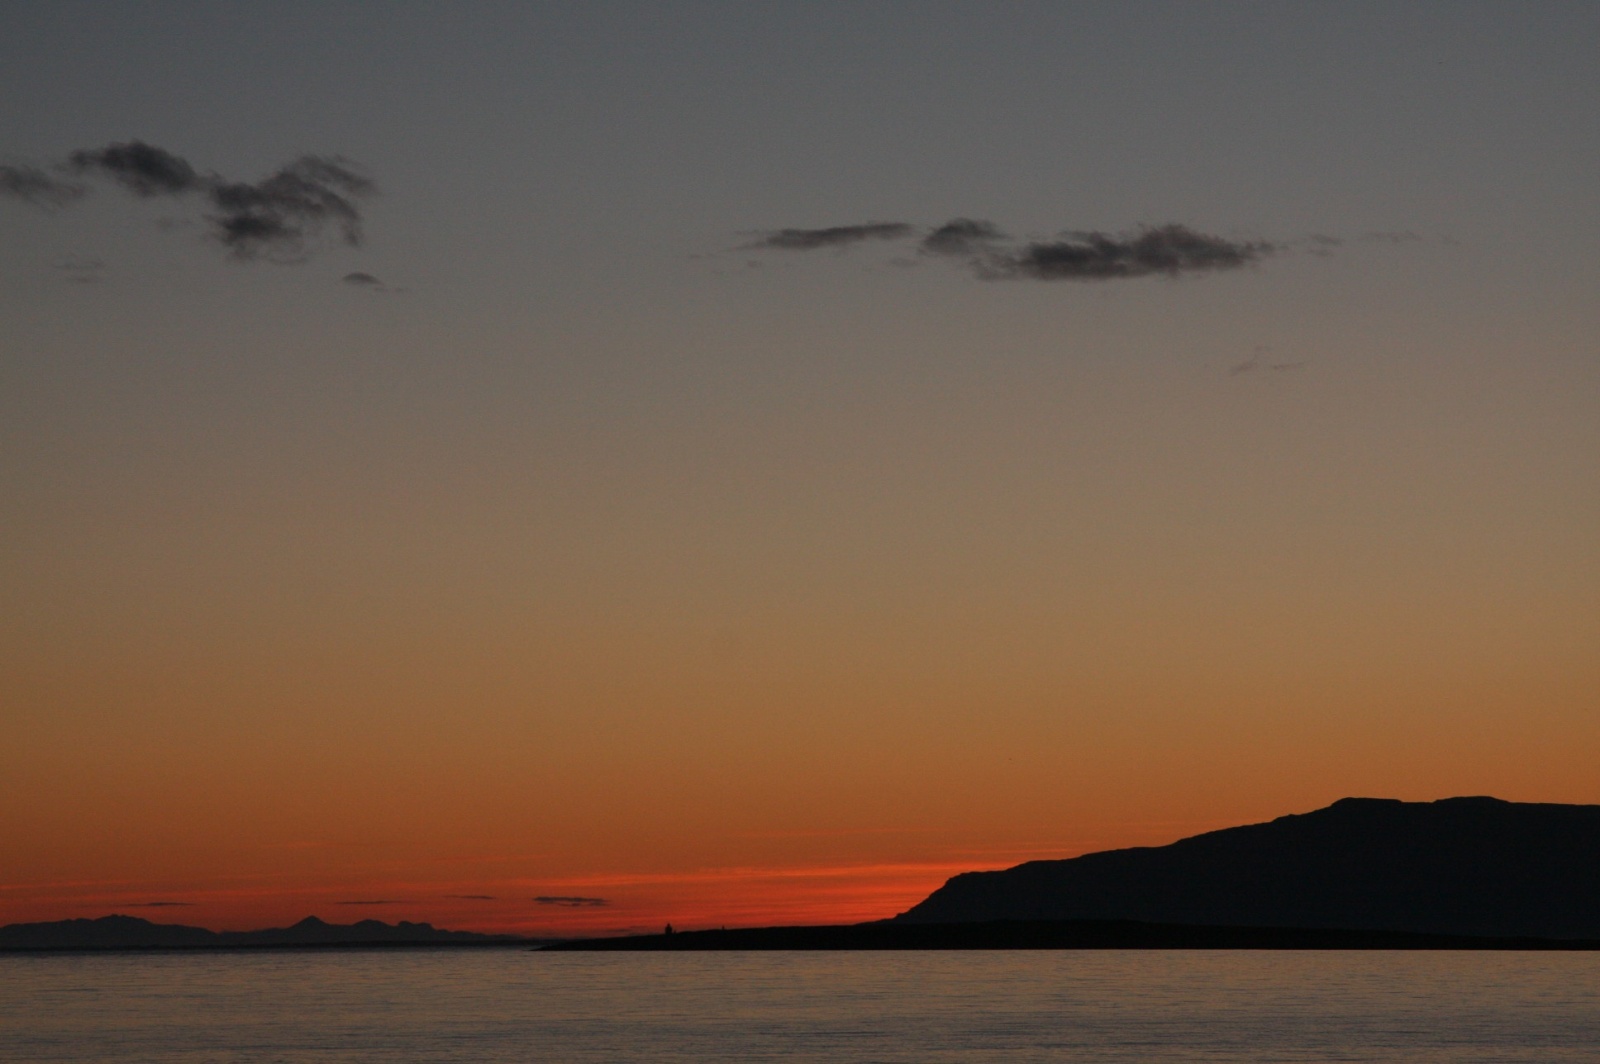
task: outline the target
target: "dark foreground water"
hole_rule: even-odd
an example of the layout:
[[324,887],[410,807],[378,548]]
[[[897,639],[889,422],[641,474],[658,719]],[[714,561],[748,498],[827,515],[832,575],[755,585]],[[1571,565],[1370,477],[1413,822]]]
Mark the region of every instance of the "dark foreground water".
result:
[[1600,1062],[1600,953],[1216,952],[1169,951],[543,954],[524,951],[366,951],[0,957],[0,1061],[125,1062],[627,1062],[631,1061],[998,1062],[1541,1062]]

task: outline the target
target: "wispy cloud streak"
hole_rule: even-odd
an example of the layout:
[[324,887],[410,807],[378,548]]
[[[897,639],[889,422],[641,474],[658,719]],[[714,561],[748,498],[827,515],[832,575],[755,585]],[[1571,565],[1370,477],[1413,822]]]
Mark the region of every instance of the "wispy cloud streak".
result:
[[920,249],[926,254],[967,257],[989,253],[996,243],[1005,239],[1005,234],[991,222],[958,217],[929,232],[920,243]]
[[88,190],[81,184],[56,178],[36,167],[24,165],[0,165],[0,196],[19,200],[47,210],[53,210],[70,204],[86,195]]
[[[1251,267],[1281,247],[1265,241],[1237,240],[1205,233],[1178,223],[1140,227],[1128,232],[1069,231],[1056,238],[1016,244],[993,222],[962,217],[922,232],[917,247],[922,254],[958,263],[982,280],[1100,281],[1211,273]],[[868,241],[906,240],[917,236],[920,230],[907,223],[868,223],[816,229],[781,229],[766,233],[750,250],[806,251],[831,247],[846,247]]]
[[1175,276],[1237,269],[1254,264],[1274,249],[1266,242],[1240,242],[1195,231],[1183,225],[1171,224],[1118,235],[1095,232],[1075,234],[1058,241],[1030,243],[1016,253],[985,256],[976,265],[996,278],[1016,277],[1050,281],[1090,281],[1137,278],[1154,275]]
[[911,236],[915,227],[905,223],[872,222],[861,224],[812,229],[784,228],[764,234],[754,247],[784,250],[812,250],[826,248],[840,248],[870,241],[895,240]]

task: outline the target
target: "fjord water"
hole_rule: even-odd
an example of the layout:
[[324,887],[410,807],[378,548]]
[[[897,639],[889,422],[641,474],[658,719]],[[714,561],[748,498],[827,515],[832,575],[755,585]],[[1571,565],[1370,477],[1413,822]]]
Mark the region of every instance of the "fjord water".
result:
[[603,1062],[658,1061],[947,1062],[1191,1062],[1380,1061],[1386,1064],[1537,1061],[1546,1064],[1600,1060],[1600,953],[1139,951],[544,954],[521,950],[373,951],[0,956],[0,1061],[150,1064],[217,1062]]

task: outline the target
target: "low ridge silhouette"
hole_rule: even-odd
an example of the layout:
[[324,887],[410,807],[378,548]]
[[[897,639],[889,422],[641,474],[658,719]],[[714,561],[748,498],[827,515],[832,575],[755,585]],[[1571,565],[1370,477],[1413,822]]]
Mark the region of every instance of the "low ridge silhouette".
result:
[[524,942],[522,938],[438,929],[429,924],[403,921],[393,925],[372,919],[346,925],[329,924],[311,915],[290,927],[238,932],[219,932],[192,926],[160,924],[123,914],[97,918],[8,925],[0,928],[0,950],[97,950],[430,945],[488,945]]
[[1192,836],[1165,846],[1104,851],[1064,860],[1034,861],[1001,871],[961,873],[892,922],[900,924],[942,924],[996,921],[1128,920],[1166,924],[1360,930],[1481,936],[1600,939],[1600,806],[1515,803],[1488,797],[1464,797],[1425,802],[1350,797],[1313,812]]

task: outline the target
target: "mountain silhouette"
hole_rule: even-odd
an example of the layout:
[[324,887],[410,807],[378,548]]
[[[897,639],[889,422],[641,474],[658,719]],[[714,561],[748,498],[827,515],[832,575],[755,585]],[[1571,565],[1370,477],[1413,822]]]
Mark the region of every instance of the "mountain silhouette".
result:
[[1600,806],[1515,803],[1488,797],[1463,797],[1416,803],[1387,799],[1347,798],[1313,812],[1201,834],[1163,846],[1104,851],[1064,860],[1034,861],[1001,871],[961,873],[893,921],[900,924],[940,924],[1000,921],[1131,921],[1189,925],[1365,930],[1479,936],[1600,939]]
[[0,950],[101,950],[433,945],[491,945],[524,942],[519,937],[437,929],[429,924],[402,921],[395,926],[371,919],[347,925],[329,924],[311,915],[290,927],[238,932],[217,932],[197,927],[161,924],[125,915],[112,915],[99,918],[8,925],[0,928]]

